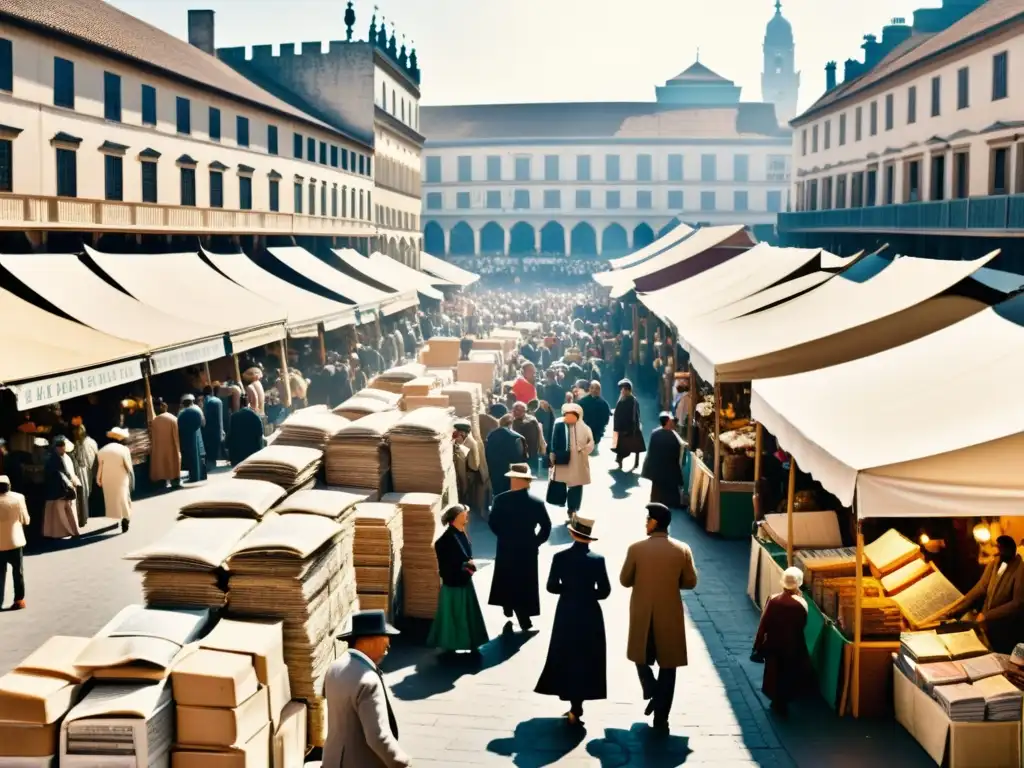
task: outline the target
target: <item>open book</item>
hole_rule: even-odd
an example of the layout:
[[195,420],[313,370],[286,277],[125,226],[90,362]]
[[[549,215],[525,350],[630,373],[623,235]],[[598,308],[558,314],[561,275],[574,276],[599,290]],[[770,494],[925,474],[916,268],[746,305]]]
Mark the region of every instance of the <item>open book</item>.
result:
[[892,598],[899,604],[902,613],[912,627],[917,628],[925,627],[937,621],[955,604],[961,600],[963,596],[949,580],[940,572],[935,570]]
[[873,575],[878,578],[897,570],[904,565],[920,556],[920,550],[918,545],[894,529],[891,529],[873,542],[864,547],[864,554],[871,568]]
[[932,570],[932,566],[919,556],[896,570],[881,578],[882,587],[887,596],[892,596],[911,586],[926,575]]

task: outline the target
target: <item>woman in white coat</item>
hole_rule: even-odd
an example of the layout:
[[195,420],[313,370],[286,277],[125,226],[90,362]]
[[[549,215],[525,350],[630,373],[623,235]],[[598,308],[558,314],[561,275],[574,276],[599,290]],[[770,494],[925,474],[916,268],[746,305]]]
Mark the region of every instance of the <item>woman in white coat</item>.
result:
[[566,502],[569,520],[580,510],[584,486],[590,483],[589,457],[595,446],[592,430],[582,421],[583,409],[578,403],[566,403],[561,407],[562,417],[554,422],[549,458],[552,466],[551,481],[565,484],[567,487]]
[[97,485],[102,488],[107,518],[120,519],[122,532],[128,531],[131,512],[131,494],[134,489],[134,473],[129,449],[123,444],[129,435],[128,430],[120,427],[115,427],[106,434],[111,442],[98,451],[97,458]]

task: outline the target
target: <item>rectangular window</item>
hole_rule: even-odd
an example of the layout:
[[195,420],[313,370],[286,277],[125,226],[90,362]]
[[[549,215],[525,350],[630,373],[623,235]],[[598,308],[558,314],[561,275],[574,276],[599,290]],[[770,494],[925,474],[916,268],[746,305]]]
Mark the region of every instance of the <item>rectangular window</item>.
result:
[[851,199],[850,208],[857,208],[863,207],[864,188],[863,190],[864,175],[862,171],[851,175]]
[[317,143],[315,138],[311,137],[307,137],[306,142],[306,159],[310,162],[316,163],[316,153]]
[[194,168],[186,167],[180,168],[180,197],[182,206],[196,206],[196,177]]
[[907,120],[908,124],[912,124],[916,123],[917,117],[917,91],[916,86],[911,86],[908,88],[907,99]]
[[442,193],[438,192],[431,192],[426,194],[426,206],[428,210],[441,210],[443,206],[443,202]]
[[278,130],[276,126],[272,125],[268,125],[267,132],[267,150],[269,155],[277,155],[279,151],[278,148]]
[[546,155],[544,159],[545,179],[547,181],[558,181],[560,174],[559,156],[555,155]]
[[789,163],[789,159],[787,155],[768,155],[766,159],[766,181],[789,181],[789,173],[788,169]]
[[211,141],[220,141],[222,136],[221,125],[221,113],[220,109],[213,107],[209,107],[209,137]]
[[486,173],[488,181],[501,181],[501,156],[487,156],[486,161]]
[[841,175],[836,177],[835,207],[840,209],[846,207],[846,203],[847,179],[846,175]]
[[[348,149],[342,148],[341,153],[341,164],[342,170],[349,170],[349,154]],[[440,180],[440,167],[438,164],[438,180]],[[345,204],[343,200],[343,210]]]
[[778,190],[769,190],[767,193],[767,211],[777,213],[782,211],[782,192]]
[[515,158],[515,180],[520,181],[529,181],[531,177],[531,160],[530,156],[520,156]]
[[320,204],[320,208],[321,216],[327,216],[327,187],[326,182],[321,183]]
[[330,163],[331,167],[337,168],[339,164],[338,146],[334,145],[331,145],[330,150]]
[[744,182],[749,180],[749,155],[742,154],[734,156],[734,172],[733,177],[735,181],[740,181]]
[[832,177],[827,177],[822,180],[822,209],[827,210],[833,207],[832,203],[833,199],[832,194]]
[[515,190],[514,192],[513,205],[514,209],[519,210],[526,210],[530,209],[530,190]]
[[1008,97],[1008,52],[1004,51],[997,54],[993,57],[993,66],[992,99],[994,101],[1004,99]]
[[886,94],[885,101],[885,130],[890,131],[894,128],[894,94]]
[[701,181],[717,181],[717,157],[713,154],[705,154],[701,156]]
[[338,215],[338,190],[337,185],[334,185],[331,192],[331,216],[337,219]]
[[619,181],[621,177],[620,158],[618,155],[606,155],[605,161],[605,179],[608,181]]
[[818,125],[814,125],[812,129],[812,145],[811,152],[814,153],[818,152],[819,127]]
[[684,206],[684,194],[682,190],[670,190],[668,193],[668,208],[674,212],[679,212],[683,210]]
[[295,214],[303,214],[303,188],[302,183],[297,181],[294,184],[293,198],[294,210]]
[[619,191],[606,191],[606,209],[613,210],[620,209],[621,205],[621,196]]
[[142,203],[156,204],[158,201],[158,166],[156,162],[141,162],[141,177]]
[[191,134],[191,104],[189,99],[184,97],[176,97],[176,129],[178,133],[187,135]]
[[931,116],[934,117],[941,115],[941,76],[934,76],[931,81]]
[[249,118],[237,115],[236,120],[236,133],[238,146],[245,147],[250,147]]
[[683,155],[679,154],[669,154],[668,159],[667,177],[669,181],[683,181]]
[[319,160],[320,164],[324,165],[328,165],[328,151],[326,142],[320,142],[319,147]]
[[869,135],[873,136],[877,135],[878,129],[878,105],[877,101],[873,101],[870,105],[869,128]]
[[0,90],[7,91],[13,91],[13,49],[12,42],[8,39],[4,38],[0,38]]
[[967,199],[969,192],[969,152],[958,152],[954,154],[954,199]]
[[459,182],[472,182],[472,160],[471,156],[459,156],[457,159],[457,178]]
[[642,191],[637,191],[637,208],[641,210],[651,210],[653,207],[652,191]]
[[220,171],[211,170],[209,174],[210,196],[210,208],[224,208],[223,183],[223,173]]
[[470,208],[470,192],[457,192],[456,197],[456,208],[464,210]]
[[636,161],[637,165],[636,178],[639,181],[652,181],[653,171],[653,162],[651,154],[639,154]]
[[591,181],[591,155],[579,155],[576,159],[576,164],[577,168],[576,179],[579,181]]
[[818,180],[811,180],[807,186],[807,202],[806,209],[811,211],[818,210]]
[[358,173],[361,175],[368,175],[366,163],[367,158],[363,155],[361,153],[358,157]]
[[269,210],[272,212],[277,212],[280,210],[279,191],[279,181],[275,179],[271,179],[269,182]]
[[963,67],[958,70],[957,75],[957,110],[968,109],[970,100],[969,87],[969,67]]
[[716,211],[716,193],[713,191],[701,191],[701,211]]
[[372,164],[373,160],[370,156],[366,156],[366,175],[371,178],[373,174],[372,171]]
[[855,141],[861,141],[862,137],[863,109],[859,105],[855,110]]
[[877,169],[872,169],[867,172],[867,178],[865,204],[866,207],[872,207],[876,205],[877,201]]
[[944,154],[933,155],[931,162],[931,175],[930,179],[931,187],[930,199],[934,201],[940,201],[945,199],[945,186],[946,158]]
[[13,192],[13,141],[0,138],[0,192]]
[[116,74],[108,72],[104,72],[104,118],[109,121],[117,122],[121,122],[122,116],[122,108],[121,77]]
[[575,207],[578,209],[590,209],[592,204],[591,197],[591,190],[577,190],[576,193]]
[[805,156],[807,155],[808,147],[808,136],[806,127],[801,131],[802,155]]
[[1010,149],[1007,147],[1000,147],[992,150],[991,155],[991,172],[990,195],[1007,195],[1009,192],[1009,165]]
[[831,121],[827,119],[824,123],[824,150],[829,150],[831,146]]
[[492,190],[486,192],[486,207],[489,209],[501,209],[501,192]]
[[838,143],[840,147],[846,144],[846,136],[847,116],[845,112],[839,116],[838,131]]
[[441,158],[437,156],[428,156],[426,159],[426,183],[441,183]]
[[316,187],[315,183],[310,183],[308,190],[309,214],[311,216],[316,216]]
[[749,209],[749,195],[747,191],[734,191],[734,196],[733,211],[744,212]]
[[301,134],[295,133],[293,136],[293,156],[297,159],[303,159],[304,155],[304,138]]
[[75,105],[75,81],[74,62],[58,57],[54,57],[54,105],[73,109]]
[[559,190],[545,190],[543,194],[544,209],[554,209],[556,210],[561,208],[561,199]]
[[921,163],[917,159],[906,163],[905,170],[907,175],[906,188],[906,202],[910,203],[919,202],[921,199],[921,173],[920,175]]
[[105,199],[112,201],[123,201],[123,157],[107,154],[104,157],[105,185]]
[[891,205],[895,202],[895,166],[890,163],[884,167],[884,204]]
[[156,126],[158,120],[157,109],[156,90],[153,86],[145,85],[141,85],[141,100],[142,124],[149,126]]
[[74,150],[64,149],[56,149],[57,195],[63,197],[77,197],[77,154]]

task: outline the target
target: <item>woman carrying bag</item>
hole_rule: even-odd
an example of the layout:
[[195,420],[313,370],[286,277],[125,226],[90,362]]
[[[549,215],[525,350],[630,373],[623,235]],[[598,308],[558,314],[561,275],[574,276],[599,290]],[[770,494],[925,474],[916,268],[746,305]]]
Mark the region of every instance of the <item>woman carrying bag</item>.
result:
[[567,403],[562,406],[562,417],[556,421],[552,430],[549,459],[552,464],[546,502],[555,506],[566,506],[569,522],[581,508],[583,486],[590,483],[589,457],[595,446],[592,430],[582,421],[583,409],[578,403]]

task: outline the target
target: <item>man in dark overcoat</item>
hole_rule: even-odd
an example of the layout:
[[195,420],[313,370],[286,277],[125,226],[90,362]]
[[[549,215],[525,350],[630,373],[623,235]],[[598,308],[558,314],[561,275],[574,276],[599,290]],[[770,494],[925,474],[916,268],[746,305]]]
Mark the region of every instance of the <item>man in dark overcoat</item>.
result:
[[522,630],[527,631],[532,628],[532,617],[540,615],[538,564],[538,548],[549,539],[552,525],[544,503],[529,492],[533,476],[529,465],[525,463],[513,463],[505,476],[510,484],[510,490],[495,497],[488,522],[496,537],[496,552],[489,604],[502,607],[507,618],[511,619],[514,614]]
[[650,502],[660,503],[670,508],[679,508],[681,504],[681,495],[680,490],[683,483],[682,466],[682,441],[676,430],[673,416],[668,412],[662,412],[659,417],[660,427],[652,432],[641,475],[652,482]]
[[250,456],[265,447],[265,435],[263,419],[253,409],[249,403],[246,395],[242,395],[240,402],[241,406],[239,410],[232,414],[228,439],[228,452],[231,465],[236,466]]
[[203,391],[203,407],[205,422],[203,429],[203,440],[206,451],[206,462],[208,470],[216,468],[217,461],[221,458],[225,436],[223,411],[224,407],[223,401],[215,395],[212,386],[206,386]]
[[206,453],[203,438],[203,429],[206,421],[202,410],[197,406],[193,395],[189,394],[182,397],[181,402],[181,409],[178,415],[178,425],[182,467],[188,472],[188,482],[198,482],[206,479]]
[[526,448],[525,439],[511,428],[514,419],[511,414],[505,414],[499,421],[499,427],[491,432],[486,439],[485,452],[485,458],[491,480],[491,485],[494,497],[511,489],[509,480],[506,476],[512,464],[525,461],[526,457]]

